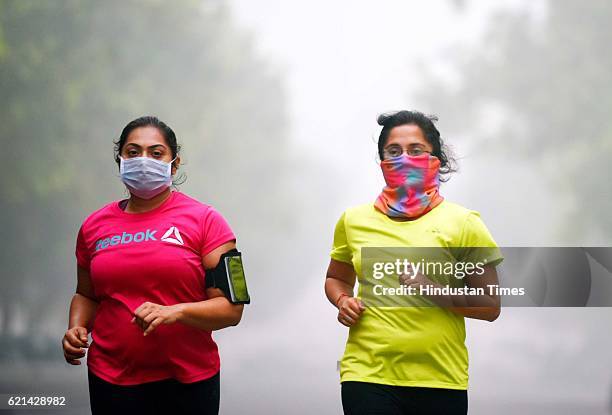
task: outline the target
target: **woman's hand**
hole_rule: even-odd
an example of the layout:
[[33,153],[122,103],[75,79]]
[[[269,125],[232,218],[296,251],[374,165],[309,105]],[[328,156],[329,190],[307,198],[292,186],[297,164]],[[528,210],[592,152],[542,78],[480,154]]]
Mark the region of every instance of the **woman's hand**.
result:
[[338,314],[337,318],[340,323],[348,327],[350,327],[357,323],[360,318],[362,313],[366,309],[361,300],[347,295],[342,295],[337,304],[338,310]]
[[65,358],[67,362],[73,365],[80,365],[81,363],[79,359],[85,356],[85,349],[89,347],[88,342],[88,337],[87,328],[78,326],[77,327],[73,327],[67,330],[62,340],[62,344]]
[[134,311],[134,316],[130,322],[137,324],[144,332],[143,336],[146,336],[162,324],[173,324],[177,322],[182,311],[181,303],[170,306],[165,306],[149,302],[145,302]]

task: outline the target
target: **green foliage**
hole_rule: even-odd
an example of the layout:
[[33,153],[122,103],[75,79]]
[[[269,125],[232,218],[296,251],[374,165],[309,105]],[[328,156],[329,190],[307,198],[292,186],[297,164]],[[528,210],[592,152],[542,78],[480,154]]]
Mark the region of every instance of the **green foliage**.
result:
[[[5,174],[0,177],[2,244],[0,259],[7,274],[0,297],[4,322],[10,321],[15,309],[27,310],[30,325],[43,324],[40,315],[55,302],[64,303],[74,288],[74,243],[78,227],[86,214],[119,197],[124,190],[117,177],[118,169],[113,160],[112,143],[128,121],[145,114],[157,115],[174,129],[183,147],[188,193],[219,208],[230,220],[238,234],[245,229],[246,223],[269,211],[269,199],[278,207],[284,204],[274,165],[286,152],[285,96],[279,77],[256,54],[248,36],[236,29],[225,6],[215,1],[65,1],[7,0],[0,2],[0,93],[3,110],[0,114],[1,160]],[[268,236],[283,227],[283,220],[266,226]],[[238,216],[247,208],[248,216]],[[261,174],[269,179],[262,184]]]
[[[612,144],[612,94],[612,56],[609,52],[611,39],[612,3],[602,0],[579,2],[572,0],[548,1],[548,11],[544,21],[538,21],[523,11],[499,13],[489,24],[489,30],[482,43],[474,47],[457,48],[452,57],[458,77],[453,83],[431,78],[422,91],[422,97],[430,107],[443,114],[445,125],[472,138],[481,138],[478,144],[483,152],[494,147],[496,152],[510,151],[541,167],[540,171],[545,180],[530,185],[554,186],[557,192],[566,196],[569,205],[560,208],[565,215],[563,220],[575,221],[576,215],[581,215],[582,229],[571,228],[572,235],[609,235],[612,231],[612,188],[607,181],[611,174]],[[491,122],[494,116],[502,121],[492,134],[490,130],[484,133],[477,127]]]

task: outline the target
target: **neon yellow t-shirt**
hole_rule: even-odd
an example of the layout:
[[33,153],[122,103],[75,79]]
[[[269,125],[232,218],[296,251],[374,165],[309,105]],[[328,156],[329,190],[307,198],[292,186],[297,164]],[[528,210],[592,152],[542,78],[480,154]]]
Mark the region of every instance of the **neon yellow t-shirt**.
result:
[[[468,386],[468,355],[465,343],[465,330],[464,317],[440,307],[367,307],[357,324],[350,328],[349,335],[340,367],[341,381],[358,381],[392,385],[440,388],[465,390]],[[353,265],[357,275],[361,277],[361,247],[497,247],[495,242],[477,212],[445,200],[438,206],[419,218],[411,221],[394,221],[369,204],[350,208],[345,211],[336,225],[331,255],[333,259]],[[498,250],[498,255],[488,258],[487,264],[496,265],[504,259]],[[360,285],[358,295],[362,296]]]

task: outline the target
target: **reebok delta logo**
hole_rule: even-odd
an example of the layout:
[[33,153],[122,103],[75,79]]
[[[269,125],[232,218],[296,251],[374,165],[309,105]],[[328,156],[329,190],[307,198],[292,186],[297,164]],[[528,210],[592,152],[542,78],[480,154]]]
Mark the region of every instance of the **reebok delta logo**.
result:
[[158,239],[154,236],[157,231],[148,229],[145,231],[143,231],[132,234],[133,233],[124,232],[120,235],[115,235],[111,237],[104,238],[97,241],[95,250],[97,251],[111,246],[123,244],[137,243],[145,241],[155,241]]
[[164,234],[161,238],[161,241],[170,242],[175,244],[184,245],[184,243],[179,231],[175,226],[171,226]]

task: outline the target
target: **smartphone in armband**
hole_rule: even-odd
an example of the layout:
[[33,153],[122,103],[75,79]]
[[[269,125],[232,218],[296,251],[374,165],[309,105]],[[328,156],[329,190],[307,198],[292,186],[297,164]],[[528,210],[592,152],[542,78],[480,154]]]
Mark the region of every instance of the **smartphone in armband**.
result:
[[250,298],[247,287],[242,260],[241,256],[228,256],[223,258],[227,272],[230,298],[231,302],[237,304],[250,304]]
[[248,291],[241,254],[236,248],[221,255],[218,265],[213,269],[207,270],[206,283],[206,287],[212,287],[221,289],[230,302],[234,304],[250,304],[250,297]]

